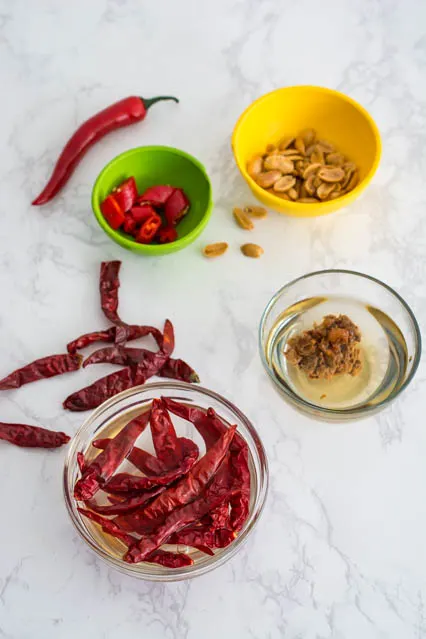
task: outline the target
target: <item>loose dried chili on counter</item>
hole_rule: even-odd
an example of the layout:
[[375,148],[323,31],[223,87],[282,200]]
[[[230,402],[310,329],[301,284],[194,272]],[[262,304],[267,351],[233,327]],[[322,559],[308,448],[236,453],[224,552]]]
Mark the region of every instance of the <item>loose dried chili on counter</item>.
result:
[[116,521],[123,529],[137,532],[141,534],[149,530],[163,518],[174,509],[178,509],[198,497],[214,476],[226,455],[237,427],[233,426],[226,431],[216,443],[193,467],[186,476],[181,479],[176,485],[171,487],[154,500],[151,504],[140,513],[122,517],[118,517]]
[[169,539],[172,534],[180,530],[189,524],[193,523],[201,519],[204,515],[224,501],[229,500],[232,495],[233,490],[229,483],[229,475],[227,465],[222,464],[211,483],[198,498],[182,507],[176,509],[169,513],[161,524],[153,531],[142,535],[138,542],[130,547],[124,558],[128,563],[137,563],[144,560],[149,554],[155,550]]
[[112,437],[105,449],[90,463],[85,468],[82,476],[77,482],[74,488],[74,497],[78,500],[87,500],[91,499],[101,486],[109,480],[122,462],[131,451],[137,439],[146,427],[149,419],[149,413],[145,413],[130,421],[113,439]]
[[[68,353],[74,353],[79,350],[83,349],[94,343],[101,342],[105,342],[109,343],[116,342],[116,337],[117,327],[113,326],[108,329],[85,334],[68,343],[67,347]],[[128,325],[128,332],[127,341],[135,340],[149,335],[153,336],[160,348],[163,340],[163,335],[161,331],[155,327],[149,326]]]
[[79,354],[64,354],[48,356],[37,360],[11,373],[0,381],[0,390],[6,390],[19,388],[23,385],[69,372],[75,371],[80,369],[82,358]]
[[198,375],[186,362],[181,359],[177,359],[169,358],[160,370],[158,374],[162,377],[169,378],[187,382],[188,383],[199,383],[200,379]]
[[121,320],[118,314],[118,291],[120,286],[119,273],[121,265],[121,261],[115,260],[117,261],[102,262],[101,265],[99,287],[100,285],[101,306],[102,310],[107,318],[114,324],[121,324]]
[[63,408],[73,411],[83,411],[92,409],[97,407],[108,399],[121,392],[130,388],[134,385],[130,369],[127,367],[97,380],[90,385],[73,393],[66,398],[63,403]]
[[0,439],[20,447],[47,448],[57,448],[69,442],[70,437],[62,432],[56,432],[43,428],[24,424],[8,423],[0,422]]

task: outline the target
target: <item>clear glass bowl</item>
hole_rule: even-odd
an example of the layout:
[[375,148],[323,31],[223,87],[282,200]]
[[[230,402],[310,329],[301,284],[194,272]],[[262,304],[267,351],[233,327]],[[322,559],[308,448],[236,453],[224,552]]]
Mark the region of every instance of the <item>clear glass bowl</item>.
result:
[[[65,502],[72,521],[78,532],[91,549],[111,566],[131,576],[151,581],[176,581],[201,575],[223,564],[237,553],[253,529],[263,509],[268,487],[268,471],[266,455],[261,441],[254,427],[244,414],[230,402],[216,393],[198,386],[177,382],[162,382],[149,384],[131,389],[115,396],[97,408],[83,424],[71,442],[65,464],[63,477]],[[126,547],[118,540],[101,532],[98,526],[81,515],[77,509],[77,503],[73,496],[73,488],[79,475],[77,453],[81,451],[90,459],[99,451],[90,445],[94,439],[112,436],[136,415],[149,405],[153,399],[162,396],[170,397],[178,401],[205,409],[212,407],[227,425],[237,424],[239,433],[249,446],[249,461],[251,476],[251,495],[249,516],[234,542],[226,548],[216,550],[213,557],[185,546],[163,546],[163,549],[190,553],[195,564],[182,568],[172,569],[150,563],[128,564],[122,560]],[[199,445],[201,457],[205,450],[204,442],[191,424],[172,415],[178,436],[191,437]],[[153,453],[152,442],[148,427],[137,441],[137,445]]]
[[[259,333],[259,345],[262,362],[270,377],[285,399],[302,412],[327,421],[344,421],[358,418],[378,412],[396,398],[408,385],[416,372],[421,354],[421,337],[419,327],[412,311],[403,299],[391,288],[375,278],[356,272],[344,270],[325,270],[307,274],[287,284],[276,293],[268,304],[261,319]],[[288,363],[284,355],[285,346],[288,339],[320,322],[326,314],[347,314],[361,330],[361,349],[363,360],[363,368],[360,376],[354,377],[347,375],[336,376],[333,381],[308,380],[307,376]]]

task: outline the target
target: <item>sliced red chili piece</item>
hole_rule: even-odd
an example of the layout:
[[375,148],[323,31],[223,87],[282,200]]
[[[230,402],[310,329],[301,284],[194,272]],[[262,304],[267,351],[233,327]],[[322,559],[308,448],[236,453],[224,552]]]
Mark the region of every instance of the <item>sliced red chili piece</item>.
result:
[[109,195],[103,201],[100,206],[103,215],[108,223],[110,227],[116,230],[121,227],[125,220],[124,212],[117,201],[114,195]]
[[188,199],[182,189],[175,189],[171,196],[168,199],[165,205],[164,212],[165,217],[169,226],[176,226],[176,225],[188,211],[190,204]]
[[0,422],[0,439],[20,447],[45,448],[56,448],[68,443],[70,437],[62,432],[58,432],[39,427],[22,424]]
[[143,203],[147,203],[151,204],[156,207],[162,207],[175,190],[175,187],[168,185],[154,185],[156,186],[149,187],[143,194],[139,196],[137,201]]
[[150,204],[139,204],[141,205],[136,205],[131,208],[129,214],[135,221],[136,225],[140,225],[153,216],[157,214],[155,210]]
[[112,437],[105,449],[90,463],[86,465],[83,475],[77,482],[74,488],[74,497],[79,500],[87,500],[91,499],[101,486],[109,480],[122,462],[127,456],[134,446],[136,440],[146,427],[149,419],[149,414],[145,413],[130,421],[113,439]]
[[156,214],[154,214],[143,223],[136,236],[136,241],[140,243],[147,244],[151,243],[161,225],[161,218]]
[[166,243],[170,243],[176,241],[178,237],[177,230],[172,226],[163,226],[158,232],[156,237],[159,243],[163,244]]
[[132,213],[126,213],[124,222],[123,227],[123,231],[131,235],[134,235],[137,231],[137,223],[136,221],[131,214]]
[[64,354],[48,356],[37,360],[25,366],[14,371],[4,378],[0,380],[0,390],[6,390],[15,389],[29,383],[75,371],[80,368],[82,359],[81,355],[67,353]]
[[134,177],[130,177],[114,189],[112,193],[116,201],[123,212],[126,212],[130,210],[135,202],[138,196],[136,183]]
[[226,455],[237,427],[232,425],[216,443],[192,468],[187,475],[178,482],[175,486],[171,487],[154,500],[151,504],[140,513],[117,518],[117,523],[124,529],[137,532],[142,534],[149,530],[168,514],[171,510],[178,509],[198,497],[215,474]]

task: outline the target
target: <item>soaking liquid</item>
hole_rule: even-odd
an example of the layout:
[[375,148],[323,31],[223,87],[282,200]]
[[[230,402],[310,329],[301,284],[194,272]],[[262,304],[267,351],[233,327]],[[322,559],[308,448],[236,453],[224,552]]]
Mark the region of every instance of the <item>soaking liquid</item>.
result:
[[[326,408],[339,409],[347,409],[366,404],[375,404],[384,400],[403,383],[408,362],[407,346],[401,330],[389,316],[378,309],[351,298],[342,296],[329,296],[304,299],[287,308],[278,318],[270,332],[265,350],[267,360],[281,385],[309,403]],[[324,317],[330,314],[337,315],[345,314],[359,327],[361,334],[360,347],[361,351],[362,371],[356,376],[345,374],[337,375],[330,380],[318,379],[311,379],[297,367],[289,363],[284,354],[289,339],[321,322]]]

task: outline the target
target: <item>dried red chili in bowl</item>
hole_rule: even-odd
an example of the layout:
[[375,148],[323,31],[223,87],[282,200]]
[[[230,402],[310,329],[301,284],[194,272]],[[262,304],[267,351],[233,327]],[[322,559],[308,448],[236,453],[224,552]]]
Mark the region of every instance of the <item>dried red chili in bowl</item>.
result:
[[[175,382],[149,384],[139,389],[132,389],[98,408],[82,427],[71,445],[64,471],[65,500],[72,521],[83,538],[95,552],[111,565],[129,574],[140,578],[163,581],[186,579],[209,571],[234,555],[250,533],[260,514],[266,495],[268,477],[265,454],[257,433],[244,415],[225,399],[208,390]],[[93,496],[84,501],[77,501],[73,493],[75,484],[81,481],[81,477],[90,478],[88,486],[94,480],[99,487]],[[139,414],[145,423],[150,418],[150,425],[145,427],[133,443],[127,438],[126,427]],[[187,454],[178,451],[187,445],[195,453],[189,465],[185,465]],[[131,448],[124,460],[122,444],[116,446],[115,441],[123,441],[123,437]],[[174,414],[167,408],[168,404],[173,406],[181,415]],[[157,449],[152,450],[151,437],[155,435]],[[173,554],[162,561],[163,552]],[[104,451],[98,463],[99,448]],[[190,419],[197,418],[197,426]],[[108,468],[103,465],[108,458]]]

